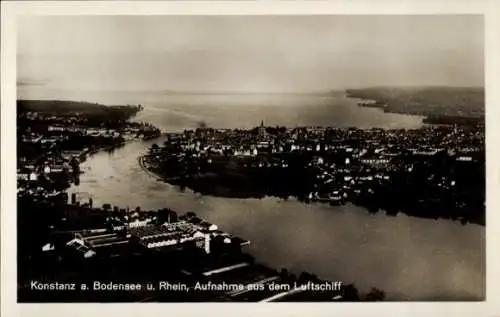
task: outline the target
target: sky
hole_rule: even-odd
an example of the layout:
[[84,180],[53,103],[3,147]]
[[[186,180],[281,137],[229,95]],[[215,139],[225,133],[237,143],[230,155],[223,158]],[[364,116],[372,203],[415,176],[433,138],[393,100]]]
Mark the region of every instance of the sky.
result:
[[484,86],[484,30],[482,16],[326,16],[28,16],[18,19],[18,83],[24,86],[42,86],[60,89],[87,90],[164,90],[208,92],[310,92],[370,86]]

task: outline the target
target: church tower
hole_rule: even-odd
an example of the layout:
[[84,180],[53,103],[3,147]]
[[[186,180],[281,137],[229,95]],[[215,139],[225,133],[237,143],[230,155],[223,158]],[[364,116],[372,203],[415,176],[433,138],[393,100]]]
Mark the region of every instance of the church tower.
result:
[[264,137],[266,134],[266,128],[265,128],[263,120],[262,120],[258,130],[259,134],[260,137]]

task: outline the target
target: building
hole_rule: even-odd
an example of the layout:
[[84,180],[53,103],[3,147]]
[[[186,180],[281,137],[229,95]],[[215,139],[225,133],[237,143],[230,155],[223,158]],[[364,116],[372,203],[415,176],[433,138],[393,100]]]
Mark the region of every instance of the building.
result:
[[81,236],[75,236],[75,238],[69,241],[66,245],[66,246],[72,250],[76,251],[77,253],[78,254],[84,258],[90,258],[95,256],[97,252],[93,251],[88,245],[87,246]]
[[155,248],[170,247],[174,246],[182,248],[185,243],[193,242],[201,247],[205,247],[200,245],[197,242],[205,240],[205,235],[202,231],[202,228],[187,222],[179,222],[175,223],[166,223],[160,226],[154,226],[150,225],[141,227],[131,228],[130,231],[133,240],[144,247],[150,249]]
[[261,124],[258,129],[258,131],[259,137],[264,138],[266,135],[266,128],[265,128],[263,120],[262,119]]
[[177,222],[177,213],[169,209],[162,209],[158,211],[158,224],[170,223]]

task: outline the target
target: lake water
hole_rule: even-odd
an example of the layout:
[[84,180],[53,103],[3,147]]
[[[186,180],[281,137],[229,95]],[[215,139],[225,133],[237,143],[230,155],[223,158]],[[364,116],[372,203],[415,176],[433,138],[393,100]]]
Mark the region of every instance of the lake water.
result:
[[146,107],[145,111],[141,112],[137,119],[150,122],[165,130],[181,130],[187,128],[197,128],[202,121],[213,128],[250,128],[260,125],[262,119],[266,125],[273,126],[278,125],[290,127],[295,126],[328,126],[370,128],[374,127],[385,128],[418,128],[422,126],[422,117],[385,113],[377,109],[356,106],[356,100],[345,98],[341,91],[330,95],[256,94],[248,95],[228,94],[224,95],[196,94],[172,94],[153,92],[149,93],[139,92],[111,92],[52,90],[42,88],[30,87],[29,90],[20,91],[21,98],[42,99],[60,99],[96,102],[110,105],[117,104],[141,104]]
[[[157,181],[142,170],[136,158],[152,144],[163,140],[150,141],[135,141],[111,153],[98,153],[82,164],[83,173],[79,187],[73,186],[69,191],[91,194],[95,204],[109,203],[122,207],[153,209],[169,207],[181,213],[192,211],[225,230],[252,241],[248,249],[259,261],[276,268],[285,267],[297,273],[308,270],[322,278],[353,283],[362,290],[368,290],[373,286],[386,290],[388,300],[478,300],[484,298],[485,278],[485,228],[477,225],[462,225],[456,222],[414,218],[403,215],[388,217],[381,213],[371,214],[364,209],[351,205],[336,207],[319,204],[306,205],[292,199],[285,201],[274,198],[256,199],[235,199],[203,196]],[[355,102],[340,95],[331,97],[319,96],[264,95],[238,96],[191,95],[187,96],[138,93],[58,93],[59,98],[93,101],[104,103],[142,103],[146,108],[136,119],[150,122],[165,130],[177,130],[197,127],[202,121],[213,127],[254,127],[262,120],[268,125],[321,125],[393,128],[417,128],[423,125],[419,117],[383,113],[377,109],[356,107]],[[53,93],[28,96],[32,98],[55,98]]]

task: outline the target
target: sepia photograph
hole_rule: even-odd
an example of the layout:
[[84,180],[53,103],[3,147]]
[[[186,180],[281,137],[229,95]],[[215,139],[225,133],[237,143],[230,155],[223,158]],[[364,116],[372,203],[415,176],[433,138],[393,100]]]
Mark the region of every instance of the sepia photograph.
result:
[[430,15],[302,15],[20,15],[16,21],[16,158],[17,194],[16,233],[17,303],[33,303],[356,302],[485,302],[486,296],[485,16],[466,14]]

